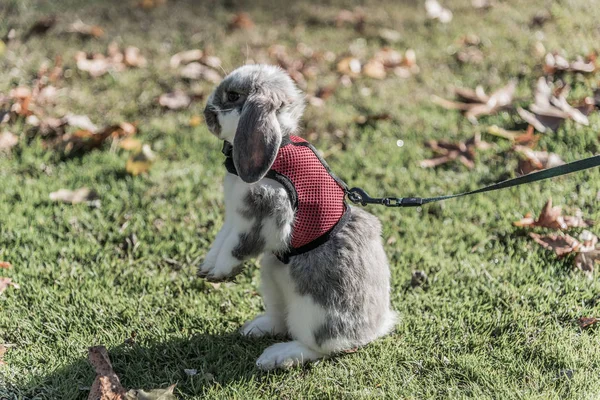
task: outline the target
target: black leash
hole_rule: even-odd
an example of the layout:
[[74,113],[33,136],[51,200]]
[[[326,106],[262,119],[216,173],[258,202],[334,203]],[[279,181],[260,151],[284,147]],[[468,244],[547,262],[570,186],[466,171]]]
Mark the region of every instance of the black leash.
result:
[[429,203],[465,196],[512,187],[560,176],[600,166],[600,154],[595,156],[539,171],[497,183],[472,191],[457,194],[426,198],[411,197],[403,198],[388,197],[380,198],[371,198],[363,189],[356,187],[346,190],[349,199],[354,203],[363,205],[372,204],[380,204],[389,207],[414,207]]

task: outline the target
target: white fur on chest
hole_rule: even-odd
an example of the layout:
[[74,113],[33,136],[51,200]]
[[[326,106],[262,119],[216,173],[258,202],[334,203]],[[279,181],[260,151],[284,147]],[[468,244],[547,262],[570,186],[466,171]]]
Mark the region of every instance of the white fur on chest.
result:
[[219,134],[220,139],[228,141],[229,143],[233,143],[238,124],[240,119],[240,115],[237,109],[235,109],[225,114],[219,112],[217,116],[219,123],[221,127],[220,136]]

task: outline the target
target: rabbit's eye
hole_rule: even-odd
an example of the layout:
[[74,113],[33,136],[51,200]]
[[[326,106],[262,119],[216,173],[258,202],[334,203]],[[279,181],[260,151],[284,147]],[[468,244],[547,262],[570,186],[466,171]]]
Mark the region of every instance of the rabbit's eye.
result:
[[240,94],[233,92],[228,92],[227,95],[227,101],[231,102],[235,102],[240,98]]

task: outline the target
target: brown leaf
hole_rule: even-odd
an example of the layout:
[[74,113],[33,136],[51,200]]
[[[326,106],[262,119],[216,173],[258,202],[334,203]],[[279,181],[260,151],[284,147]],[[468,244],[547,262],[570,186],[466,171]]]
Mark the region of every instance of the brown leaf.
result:
[[97,375],[93,383],[88,396],[88,400],[124,400],[126,391],[121,384],[118,376],[114,371],[105,346],[95,346],[88,349],[88,359],[95,370]]
[[146,10],[152,9],[161,6],[165,4],[167,0],[140,0],[137,4],[137,6]]
[[10,152],[11,149],[18,144],[19,138],[11,132],[6,131],[1,133],[0,134],[0,154],[4,152]]
[[517,169],[517,173],[524,175],[528,174],[534,171],[555,167],[566,163],[557,154],[544,151],[536,151],[524,146],[518,145],[514,146],[514,150],[520,157],[519,163]]
[[0,261],[0,269],[8,269],[12,267],[11,263],[9,262]]
[[362,68],[361,63],[357,58],[351,57],[345,57],[340,60],[337,65],[337,71],[341,74],[346,75],[352,77],[358,77],[361,72]]
[[573,227],[588,227],[592,225],[593,221],[583,219],[581,216],[563,216],[561,206],[552,206],[552,199],[550,198],[546,203],[536,221],[528,215],[523,219],[514,223],[515,226],[524,227],[542,227],[554,229],[567,229]]
[[600,265],[600,248],[595,250],[589,251],[579,252],[575,258],[574,263],[577,268],[585,272],[589,273],[593,272],[596,265]]
[[101,37],[105,34],[103,30],[100,26],[94,25],[89,25],[80,20],[77,20],[68,27],[67,32],[71,33],[75,33],[84,38],[97,38]]
[[179,52],[172,56],[170,60],[170,64],[171,68],[177,68],[181,65],[188,64],[195,61],[200,61],[203,56],[202,50],[198,49],[190,50]]
[[243,12],[233,16],[228,25],[229,30],[235,30],[239,29],[244,30],[249,30],[254,29],[255,25],[248,13]]
[[586,62],[580,55],[574,62],[569,62],[564,58],[556,53],[548,53],[545,58],[544,71],[545,73],[550,75],[559,72],[568,72],[593,73],[596,69],[595,60],[590,56]]
[[10,286],[14,287],[15,289],[19,289],[20,287],[19,285],[14,282],[13,282],[11,278],[4,277],[0,277],[0,294],[1,294]]
[[432,159],[424,160],[420,163],[421,167],[428,168],[435,167],[447,163],[451,161],[458,160],[470,169],[474,168],[476,150],[481,149],[486,149],[491,146],[489,143],[481,141],[481,137],[480,133],[476,133],[473,137],[463,142],[453,143],[445,141],[430,140],[426,144],[426,146],[439,156]]
[[455,102],[443,99],[436,96],[432,96],[432,101],[437,104],[447,109],[456,109],[464,111],[464,115],[473,123],[477,123],[477,117],[484,115],[492,115],[511,106],[516,88],[516,81],[511,81],[505,86],[497,90],[488,96],[480,85],[474,90],[462,88],[455,88],[454,91],[459,101]]
[[591,327],[600,321],[598,318],[592,317],[580,317],[578,320],[579,325],[581,329],[586,329]]
[[146,59],[141,54],[139,48],[130,46],[125,49],[124,54],[124,64],[130,67],[141,68],[145,67],[147,63]]
[[341,10],[337,15],[335,19],[335,23],[338,28],[342,27],[347,24],[352,25],[357,32],[362,32],[364,31],[366,19],[365,18],[365,13],[363,9],[357,6],[353,11],[347,10]]
[[191,102],[191,98],[183,91],[177,90],[178,91],[162,94],[159,98],[159,104],[163,107],[173,110],[177,110],[185,108],[189,106]]
[[386,76],[386,71],[384,65],[380,61],[376,60],[369,60],[363,67],[363,74],[368,77],[376,79],[384,79]]
[[546,249],[554,251],[558,257],[562,257],[575,251],[581,244],[574,238],[568,235],[541,235],[532,232],[528,234],[532,238],[539,244]]

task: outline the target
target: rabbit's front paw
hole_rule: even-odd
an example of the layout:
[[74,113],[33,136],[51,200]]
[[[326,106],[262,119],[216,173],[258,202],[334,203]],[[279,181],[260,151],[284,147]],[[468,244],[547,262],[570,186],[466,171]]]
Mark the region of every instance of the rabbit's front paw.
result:
[[234,277],[241,272],[242,266],[242,262],[233,256],[227,256],[223,257],[219,256],[216,261],[215,264],[211,265],[205,262],[200,269],[198,273],[199,276],[208,280],[208,281],[215,282],[228,280]]

